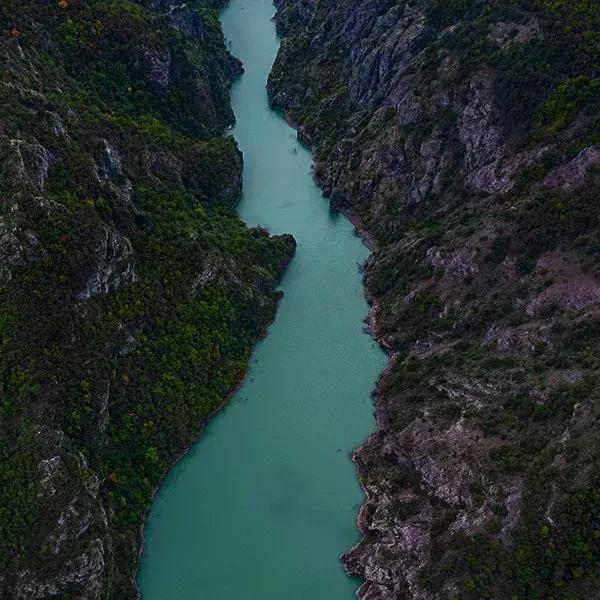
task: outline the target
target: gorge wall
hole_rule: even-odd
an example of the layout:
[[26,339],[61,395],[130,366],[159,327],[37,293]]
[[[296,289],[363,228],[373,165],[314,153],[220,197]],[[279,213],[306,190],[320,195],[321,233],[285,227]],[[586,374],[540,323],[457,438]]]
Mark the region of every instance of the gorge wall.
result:
[[268,84],[272,105],[285,112],[315,156],[315,177],[334,208],[348,214],[374,250],[363,276],[372,306],[371,330],[390,355],[389,366],[379,380],[375,396],[378,429],[353,456],[366,499],[358,518],[363,540],[343,557],[348,573],[364,578],[360,599],[590,598],[599,596],[600,505],[598,433],[600,354],[599,170],[600,156],[599,100],[600,10],[592,1],[534,0],[489,2],[477,0],[278,0],[276,22],[283,41]]
[[222,135],[233,121],[228,88],[242,66],[227,53],[218,19],[219,3],[201,0],[180,5],[166,0],[10,0],[0,5],[0,444],[0,598],[123,599],[137,597],[134,576],[141,544],[141,529],[151,498],[167,471],[197,438],[202,425],[243,379],[252,346],[274,317],[278,296],[275,286],[296,245],[290,236],[270,237],[263,230],[246,228],[236,215],[235,203],[240,192],[242,158],[233,139]]

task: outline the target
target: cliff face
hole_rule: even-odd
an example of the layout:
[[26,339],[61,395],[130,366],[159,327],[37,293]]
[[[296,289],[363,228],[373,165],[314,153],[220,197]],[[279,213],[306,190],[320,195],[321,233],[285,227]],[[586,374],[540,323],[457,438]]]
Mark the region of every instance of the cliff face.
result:
[[296,246],[289,236],[271,238],[260,229],[246,229],[233,209],[240,190],[242,158],[233,140],[222,133],[233,121],[228,88],[241,66],[226,51],[218,20],[217,3],[204,2],[60,0],[10,0],[0,5],[0,362],[0,597],[24,599],[59,598],[135,598],[134,577],[141,540],[141,527],[153,493],[172,464],[195,441],[204,422],[244,377],[250,350],[274,316],[278,295],[274,287]]
[[598,204],[600,151],[598,58],[600,12],[596,3],[536,0],[491,3],[477,0],[278,0],[277,23],[283,42],[268,85],[273,105],[285,111],[315,155],[315,177],[334,207],[350,215],[374,248],[364,272],[374,334],[391,355],[388,369],[380,377],[375,394],[378,429],[353,456],[366,497],[359,519],[363,540],[343,557],[348,572],[366,580],[358,595],[363,599],[446,598],[590,598],[599,596],[600,490],[598,476],[600,277]]

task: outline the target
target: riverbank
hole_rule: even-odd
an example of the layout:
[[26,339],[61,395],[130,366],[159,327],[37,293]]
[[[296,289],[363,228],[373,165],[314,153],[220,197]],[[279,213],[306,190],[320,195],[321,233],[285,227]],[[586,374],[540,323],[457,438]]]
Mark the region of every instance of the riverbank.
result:
[[[161,481],[153,490],[151,499],[145,512],[140,527],[139,535],[141,540],[135,569],[132,575],[131,584],[133,589],[137,589],[136,579],[138,575],[139,564],[144,551],[145,540],[144,539],[144,532],[146,525],[148,516],[155,498],[165,481]],[[245,383],[248,377],[248,368],[245,372],[236,385],[224,398],[221,404],[215,408],[213,412],[207,416],[198,433],[198,439],[202,436],[207,424],[219,413],[223,410],[239,391]],[[288,255],[281,264],[279,271],[280,275],[276,280],[275,285],[280,283],[287,269],[289,264],[293,259],[296,249],[296,242],[291,235],[290,251]],[[254,341],[249,359],[250,360],[258,343],[259,343],[267,337],[269,328],[276,319],[276,312],[270,321],[264,324],[264,329],[258,338]],[[183,450],[173,463],[171,469],[174,469],[188,454],[196,442]],[[279,293],[276,311],[283,297],[283,293]]]
[[[373,453],[373,449],[378,447],[385,436],[387,425],[388,416],[383,402],[377,400],[377,395],[381,394],[380,385],[390,374],[397,354],[378,331],[377,316],[380,307],[378,299],[370,290],[363,276],[364,296],[369,306],[369,310],[365,320],[368,332],[373,338],[388,355],[387,365],[378,378],[373,392],[374,410],[376,428],[360,446],[352,451],[350,457],[356,468],[356,474],[366,498],[360,508],[356,521],[357,526],[362,536],[366,536],[369,530],[370,516],[366,514],[370,512],[372,504],[376,501],[379,491],[371,489],[364,484],[360,474],[365,468],[363,457]],[[356,234],[371,253],[368,260],[372,259],[377,243],[373,235],[368,232],[357,215],[348,208],[339,208],[331,207],[350,221]],[[348,577],[361,577],[362,571],[354,557],[361,552],[364,545],[364,538],[340,556]],[[289,112],[282,111],[287,123],[297,131],[298,139],[314,156],[313,140],[304,127],[292,118]],[[311,172],[317,186],[322,184],[316,174],[319,165],[312,165]]]

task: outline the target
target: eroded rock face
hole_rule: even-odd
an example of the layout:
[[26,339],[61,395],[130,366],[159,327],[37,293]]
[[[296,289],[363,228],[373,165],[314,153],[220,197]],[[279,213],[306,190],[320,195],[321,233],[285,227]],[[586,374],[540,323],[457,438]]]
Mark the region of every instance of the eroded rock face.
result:
[[58,207],[45,199],[45,188],[51,161],[50,152],[35,139],[29,141],[19,138],[10,138],[6,136],[0,136],[0,186],[8,192],[3,198],[3,213],[0,217],[0,278],[6,282],[12,278],[12,268],[33,262],[40,257],[38,234],[31,229],[31,224],[27,222],[26,213],[34,211],[45,213],[56,211]]
[[104,550],[100,538],[92,541],[88,547],[72,561],[66,561],[63,572],[49,579],[44,580],[40,578],[32,577],[29,572],[23,572],[20,577],[28,583],[17,584],[16,591],[16,598],[27,600],[37,600],[58,595],[62,590],[78,586],[82,586],[79,597],[91,600],[99,600],[102,596],[102,584],[101,578],[104,568]]
[[173,5],[170,9],[168,14],[170,19],[179,30],[197,39],[201,39],[205,34],[205,26],[201,16],[197,13],[191,10],[184,4],[177,6]]
[[89,466],[84,456],[70,446],[68,438],[63,431],[40,426],[35,433],[41,458],[37,465],[37,477],[31,484],[38,503],[44,507],[43,516],[44,524],[38,523],[41,532],[47,531],[47,537],[41,541],[49,553],[45,560],[13,574],[0,581],[0,590],[5,596],[21,600],[39,600],[61,594],[67,589],[75,597],[93,600],[103,598],[109,576],[106,570],[107,553],[111,547],[105,510],[98,496],[99,488],[99,477]]
[[48,172],[50,160],[48,151],[38,143],[29,143],[23,140],[18,139],[8,140],[9,147],[12,154],[12,160],[9,160],[8,167],[13,169],[13,176],[20,180],[23,185],[33,188],[36,192],[43,193]]
[[[438,526],[434,522],[442,510],[453,516],[444,535],[453,535],[458,532],[473,533],[491,517],[494,503],[504,503],[506,510],[500,527],[503,535],[508,535],[518,520],[522,482],[517,478],[502,478],[496,481],[483,481],[477,467],[489,448],[501,444],[500,440],[488,439],[481,430],[473,430],[468,420],[461,418],[445,426],[426,415],[411,422],[400,434],[375,434],[353,456],[364,485],[368,498],[360,511],[359,524],[364,539],[343,558],[349,573],[367,579],[358,594],[359,598],[427,598],[431,596],[418,577],[431,560],[432,530]],[[370,470],[370,463],[377,454],[385,458],[387,478],[378,468],[376,478]],[[484,486],[489,494],[487,501],[476,500],[472,491],[476,486]],[[455,397],[461,397],[460,387],[455,386]],[[480,391],[471,391],[481,400]]]
[[416,42],[424,27],[424,15],[420,10],[409,7],[403,9],[401,6],[394,7],[381,16],[374,14],[372,6],[364,4],[350,13],[342,31],[343,40],[351,47],[350,57],[352,78],[349,82],[349,90],[353,99],[358,102],[368,102],[376,93],[385,95],[387,103],[398,109],[408,102],[405,98],[408,91],[403,76],[410,65],[416,49]]
[[167,88],[170,83],[170,75],[171,57],[168,52],[161,52],[151,49],[145,49],[143,55],[144,67],[147,72],[148,78],[162,88]]
[[121,287],[135,283],[138,279],[134,266],[134,253],[130,240],[106,226],[101,234],[95,249],[96,262],[93,268],[94,272],[89,276],[84,290],[79,293],[77,298],[81,300],[88,300],[94,296],[108,293]]
[[16,224],[15,220],[8,217],[0,218],[0,263],[10,279],[10,267],[25,264],[36,258],[36,248],[38,244],[38,240],[32,232],[24,231]]
[[98,179],[103,180],[111,180],[117,182],[123,175],[123,159],[120,152],[111,144],[105,139],[101,139],[97,155],[96,172]]
[[498,22],[489,26],[489,38],[504,50],[514,44],[525,44],[538,37],[540,33],[539,24],[535,20],[525,24],[510,22]]
[[239,285],[240,281],[235,272],[237,267],[234,262],[228,259],[222,257],[214,256],[206,259],[202,270],[194,280],[191,287],[191,293],[194,295],[199,293],[206,285],[222,288],[229,285]]
[[478,72],[472,78],[468,85],[464,99],[464,107],[458,118],[458,129],[460,138],[466,150],[465,163],[468,170],[472,171],[492,162],[496,159],[501,151],[502,139],[499,123],[499,115],[493,100],[493,76],[486,72]]
[[559,166],[548,175],[543,183],[545,187],[552,188],[559,187],[566,191],[572,192],[583,185],[590,171],[600,165],[600,148],[591,146],[581,151],[577,156],[570,161]]

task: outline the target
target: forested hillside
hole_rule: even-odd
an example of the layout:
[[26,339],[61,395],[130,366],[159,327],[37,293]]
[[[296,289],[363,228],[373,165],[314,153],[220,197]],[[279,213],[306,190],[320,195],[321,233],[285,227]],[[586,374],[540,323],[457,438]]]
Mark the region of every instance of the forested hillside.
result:
[[600,498],[598,429],[600,410],[600,185],[600,7],[594,0],[278,0],[277,24],[284,40],[268,86],[273,105],[286,112],[316,156],[315,177],[334,207],[351,216],[374,250],[365,270],[373,333],[390,354],[389,367],[379,380],[375,400],[379,428],[354,456],[367,497],[358,520],[364,539],[343,558],[348,572],[366,579],[358,595],[365,599],[588,599],[600,597]]
[[222,135],[233,120],[228,88],[242,66],[227,53],[218,20],[218,3],[201,0],[181,5],[165,0],[7,0],[0,5],[0,415],[0,598],[135,598],[134,577],[141,540],[141,527],[153,493],[170,467],[196,439],[202,425],[243,379],[251,347],[274,317],[278,296],[275,286],[296,245],[289,236],[270,238],[264,230],[246,228],[234,213],[241,187],[242,158],[233,139]]

